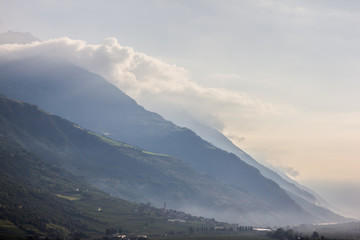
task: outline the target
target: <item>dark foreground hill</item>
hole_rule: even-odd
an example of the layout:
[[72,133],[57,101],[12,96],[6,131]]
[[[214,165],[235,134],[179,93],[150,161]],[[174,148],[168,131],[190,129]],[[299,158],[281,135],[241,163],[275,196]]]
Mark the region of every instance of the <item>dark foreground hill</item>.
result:
[[[184,161],[189,165],[183,173],[190,173],[194,176],[200,172],[205,173],[194,178],[214,181],[206,187],[197,185],[188,180],[184,185],[177,182],[179,178],[174,181],[157,180],[149,186],[147,177],[139,177],[138,181],[144,181],[135,185],[133,181],[117,181],[117,175],[133,177],[136,172],[148,171],[145,176],[154,176],[154,172],[147,167],[133,168],[125,173],[120,170],[115,161],[116,157],[108,151],[103,150],[103,154],[92,153],[93,148],[86,146],[76,146],[78,149],[73,152],[66,147],[59,152],[66,150],[65,158],[70,158],[80,151],[88,162],[89,156],[98,159],[104,156],[112,156],[112,161],[104,160],[105,164],[96,165],[89,167],[74,165],[72,167],[86,176],[98,176],[92,179],[99,187],[111,193],[133,200],[139,200],[139,194],[127,194],[129,187],[142,193],[143,198],[153,193],[151,186],[167,185],[166,190],[173,189],[169,192],[159,191],[156,195],[161,197],[155,199],[153,195],[149,198],[158,204],[164,202],[164,195],[172,195],[172,199],[180,199],[186,201],[181,206],[174,201],[175,205],[196,214],[217,216],[221,219],[230,221],[269,224],[283,224],[309,222],[321,222],[327,219],[312,215],[301,207],[276,183],[262,176],[257,169],[248,165],[235,155],[224,151],[203,140],[189,129],[179,127],[164,119],[157,114],[147,111],[118,89],[99,76],[91,73],[67,63],[46,59],[38,58],[0,64],[0,88],[6,95],[38,105],[45,110],[69,119],[81,126],[94,131],[148,150],[172,155]],[[40,143],[34,147],[43,151],[48,149],[48,155],[58,151],[59,146],[53,143],[49,146],[43,143],[40,139],[35,140]],[[194,198],[194,193],[201,194],[208,191],[209,198]],[[210,202],[215,203],[217,210],[201,207]],[[339,216],[333,214],[333,219],[344,220]],[[95,174],[90,170],[93,166],[98,168]],[[197,201],[196,205],[192,199],[188,205],[189,197]],[[178,188],[182,189],[181,194],[176,193]],[[173,172],[177,172],[178,167],[173,167]],[[163,176],[163,170],[159,171],[159,176]],[[75,163],[64,160],[70,165]],[[157,166],[167,166],[162,163]],[[182,162],[176,159],[176,163]]]
[[284,221],[285,214],[291,214],[310,220],[311,216],[298,207],[294,209],[291,205],[273,210],[271,205],[266,200],[259,198],[251,193],[220,184],[211,177],[192,170],[188,165],[177,159],[166,155],[153,153],[102,137],[79,127],[74,124],[56,116],[40,111],[36,106],[11,100],[0,96],[0,134],[12,139],[30,151],[45,159],[51,164],[64,168],[72,173],[80,176],[101,189],[124,198],[139,202],[151,202],[160,207],[166,201],[170,207],[183,210],[192,209],[207,216],[218,217],[229,217],[236,218],[241,223],[264,224],[268,221]]
[[[148,167],[155,174],[159,174],[155,166],[147,165],[146,160],[156,165],[157,157],[143,159],[137,156],[156,155],[149,153],[145,153],[141,150],[109,140],[83,130],[60,118],[52,116],[38,110],[36,106],[0,97],[0,239],[21,238],[32,236],[46,236],[52,238],[82,238],[88,236],[103,236],[108,232],[120,232],[133,235],[143,234],[188,233],[189,228],[194,229],[210,229],[218,225],[225,225],[214,220],[195,217],[180,212],[170,211],[153,207],[149,204],[138,204],[113,197],[89,184],[87,180],[99,179],[93,167],[101,171],[101,165],[108,164],[107,173],[111,176],[111,164],[106,157],[95,159],[88,156],[88,160],[83,159],[80,150],[70,144],[79,144],[74,140],[70,140],[67,131],[73,131],[74,135],[83,134],[81,138],[90,148],[97,149],[96,145],[91,145],[91,141],[97,141],[99,145],[108,145],[109,149],[99,147],[100,150],[109,151],[111,147],[123,149],[123,155],[117,154],[117,161],[123,162],[121,169],[117,166],[115,170],[126,176],[120,177],[116,181],[133,180],[130,176],[126,175],[129,170],[129,166],[125,166],[127,161],[134,161],[133,167],[144,173],[137,165],[141,160],[144,168]],[[78,177],[60,166],[65,166],[75,172],[86,173],[85,177]],[[60,141],[63,149],[58,148],[56,153],[51,152]],[[133,175],[138,179],[142,176],[134,171]],[[183,193],[178,187],[173,186],[179,194]],[[183,222],[168,220],[180,218]],[[149,185],[153,184],[153,178],[149,178]],[[167,161],[168,157],[164,157],[162,164]],[[163,188],[157,185],[153,190]],[[91,154],[97,154],[95,149]],[[92,173],[92,178],[86,175]],[[108,178],[103,176],[104,182]]]
[[[162,210],[143,204],[136,204],[113,197],[90,186],[82,179],[71,174],[63,169],[59,168],[28,151],[8,137],[0,135],[0,239],[23,238],[31,236],[46,236],[52,239],[62,239],[68,236],[82,238],[88,236],[104,236],[107,229],[128,234],[163,234],[167,232],[187,232],[189,227],[199,227],[200,223],[195,217],[192,222],[179,224],[168,221]],[[203,222],[202,226],[211,226]]]

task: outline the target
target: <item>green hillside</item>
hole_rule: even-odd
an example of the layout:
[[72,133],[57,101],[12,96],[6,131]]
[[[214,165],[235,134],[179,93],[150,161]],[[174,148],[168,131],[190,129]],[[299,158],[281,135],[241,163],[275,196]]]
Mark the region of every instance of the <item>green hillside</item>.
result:
[[0,237],[26,237],[30,235],[44,235],[54,238],[58,237],[63,238],[70,234],[80,236],[100,236],[105,235],[107,229],[116,229],[128,234],[152,234],[161,235],[167,232],[180,232],[187,233],[190,226],[211,226],[199,222],[196,217],[185,223],[177,223],[168,221],[168,216],[164,214],[162,209],[158,209],[145,204],[136,204],[110,196],[85,183],[84,180],[71,174],[63,169],[54,166],[31,153],[7,137],[0,136]]
[[[82,178],[74,175],[63,169],[56,166],[28,151],[8,137],[0,134],[0,239],[35,238],[45,236],[51,239],[76,238],[101,238],[107,233],[122,231],[123,234],[134,235],[144,234],[149,236],[153,239],[219,239],[248,239],[249,235],[253,239],[263,239],[263,237],[235,230],[233,225],[217,222],[213,219],[208,219],[201,217],[196,217],[178,211],[155,208],[149,204],[138,204],[113,197],[91,186]],[[219,226],[231,229],[231,232],[217,232],[213,226]]]
[[[123,233],[136,235],[141,234],[161,236],[168,233],[172,236],[183,236],[191,232],[199,233],[213,231],[215,226],[228,226],[227,224],[217,222],[213,219],[192,216],[178,210],[162,210],[143,200],[147,198],[141,194],[151,195],[170,202],[170,209],[173,202],[197,203],[204,207],[216,204],[220,208],[230,205],[224,194],[232,189],[225,189],[205,175],[197,173],[181,161],[172,157],[147,151],[97,135],[59,117],[40,111],[37,106],[0,96],[0,238],[35,236],[44,235],[53,238],[102,236],[107,232],[121,231]],[[139,203],[134,203],[114,197],[108,193],[97,190],[97,185],[105,184],[123,190],[119,193],[137,198]],[[234,190],[231,194],[241,194]],[[245,195],[238,199],[246,199]]]
[[[122,143],[117,142],[95,134],[59,117],[41,111],[34,105],[9,99],[4,97],[0,97],[0,133],[13,139],[25,148],[56,166],[62,167],[74,174],[82,177],[100,189],[115,196],[140,203],[149,202],[160,208],[164,202],[168,202],[168,207],[203,216],[198,212],[209,212],[205,217],[226,216],[235,220],[226,220],[230,222],[244,223],[248,225],[258,222],[257,218],[252,217],[253,213],[262,214],[264,222],[268,219],[273,219],[279,216],[264,199],[254,197],[250,192],[223,185],[212,176],[197,172],[181,160],[162,154],[153,153]],[[283,206],[284,211],[288,210]]]

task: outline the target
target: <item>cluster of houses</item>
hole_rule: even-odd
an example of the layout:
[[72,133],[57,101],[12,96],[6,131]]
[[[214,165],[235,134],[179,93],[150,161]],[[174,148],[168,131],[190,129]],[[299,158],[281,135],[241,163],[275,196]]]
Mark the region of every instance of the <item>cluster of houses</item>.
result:
[[118,233],[114,233],[116,234],[113,234],[109,236],[104,237],[103,239],[106,240],[111,240],[109,239],[114,240],[114,239],[121,240],[149,240],[149,238],[145,235],[141,235],[133,236],[125,235]]
[[[150,203],[142,204],[134,209],[134,212],[138,214],[145,214],[154,213],[158,216],[166,217],[167,221],[181,224],[182,223],[186,223],[192,221],[196,221],[200,222],[204,224],[203,226],[193,227],[189,227],[189,233],[214,232],[251,232],[256,233],[272,231],[270,229],[254,228],[250,226],[241,226],[237,224],[230,224],[216,221],[214,218],[207,218],[203,217],[193,216],[184,212],[171,209],[166,209],[166,203],[164,203],[164,207],[162,209],[153,207]],[[116,231],[115,229],[107,229],[106,234],[107,236],[103,239],[112,239],[135,240],[145,240],[150,239],[145,235],[131,236],[122,234],[120,230]],[[176,234],[174,233],[165,233],[168,234]]]

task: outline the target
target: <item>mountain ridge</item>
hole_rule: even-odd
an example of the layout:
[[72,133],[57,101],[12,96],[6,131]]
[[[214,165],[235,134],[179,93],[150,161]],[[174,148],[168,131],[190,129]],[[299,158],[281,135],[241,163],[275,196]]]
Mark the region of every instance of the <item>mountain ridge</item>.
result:
[[[99,136],[54,115],[50,115],[39,110],[37,106],[0,97],[0,134],[14,139],[20,144],[45,159],[49,159],[50,164],[63,167],[74,174],[83,176],[86,180],[103,190],[111,193],[116,196],[139,202],[152,201],[160,207],[165,198],[170,205],[182,210],[198,208],[198,213],[205,212],[204,216],[208,217],[207,211],[215,213],[219,219],[223,219],[221,212],[225,213],[238,222],[260,224],[259,219],[250,217],[255,213],[259,214],[267,214],[268,221],[278,219],[281,223],[283,216],[276,211],[271,211],[271,205],[247,192],[243,192],[234,188],[229,188],[195,172],[179,160],[162,154],[153,153]],[[307,213],[299,213],[310,218]],[[294,211],[291,207],[288,211]],[[186,203],[186,206],[180,205]]]
[[[115,198],[104,192],[98,190],[87,183],[85,179],[74,175],[31,152],[24,148],[10,137],[0,133],[0,239],[38,239],[42,237],[52,239],[76,239],[94,237],[102,237],[110,231],[125,234],[163,234],[170,232],[181,234],[187,233],[189,227],[203,226],[209,228],[213,226],[226,224],[203,218],[194,217],[184,213],[171,211],[167,213],[148,204],[138,204]],[[173,223],[167,219],[172,218],[177,214],[185,220],[181,223]]]
[[187,117],[179,121],[179,125],[184,126],[189,126],[189,128],[194,130],[197,134],[207,141],[220,148],[233,153],[250,165],[256,168],[266,177],[273,180],[286,190],[292,193],[300,196],[306,200],[315,203],[317,202],[322,205],[327,205],[324,201],[315,196],[314,197],[314,193],[309,192],[310,190],[287,177],[285,174],[278,173],[278,171],[270,167],[267,167],[257,161],[237,146],[230,140],[220,132],[217,130],[202,124],[195,120]]
[[333,215],[331,208],[323,199],[310,190],[275,169],[276,168],[267,167],[257,161],[237,146],[223,134],[217,130],[201,123],[192,117],[183,110],[182,114],[172,112],[172,119],[177,115],[176,124],[192,129],[199,136],[210,143],[224,150],[234,154],[250,165],[258,169],[265,177],[274,181],[289,194],[290,197],[295,200],[298,204],[309,212],[311,212],[318,216],[319,218],[324,220],[328,218],[333,219],[337,219],[337,214]]
[[[303,212],[299,206],[274,182],[263,177],[258,170],[245,163],[233,154],[226,152],[203,140],[190,130],[176,126],[170,122],[164,120],[160,115],[148,112],[131,100],[124,94],[99,76],[66,64],[62,65],[50,63],[41,59],[37,59],[30,61],[22,61],[14,63],[8,63],[1,65],[1,89],[5,89],[4,94],[37,104],[46,110],[67,118],[71,116],[70,120],[78,124],[101,134],[108,132],[113,139],[124,138],[129,143],[151,151],[173,155],[183,160],[198,171],[203,171],[228,185],[233,187],[240,191],[250,192],[258,198],[266,201],[272,207],[279,212],[284,208],[290,207],[298,211]],[[120,96],[125,101],[113,102],[107,105],[109,95],[119,98],[107,93],[97,92],[103,84],[112,88],[112,92]],[[17,68],[17,71],[9,71],[9,67]],[[50,84],[51,81],[56,81],[56,87]],[[113,109],[121,109],[116,115]],[[63,89],[70,89],[71,95]],[[227,174],[230,169],[233,174]],[[25,87],[30,85],[30,89]],[[67,74],[62,75],[63,71]]]

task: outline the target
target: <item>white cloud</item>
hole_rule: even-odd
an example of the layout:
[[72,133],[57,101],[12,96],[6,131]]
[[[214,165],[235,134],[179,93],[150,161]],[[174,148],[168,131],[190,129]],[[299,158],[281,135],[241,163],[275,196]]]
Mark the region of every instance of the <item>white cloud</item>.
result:
[[35,42],[28,44],[6,44],[0,46],[0,53],[3,59],[8,60],[40,55],[62,58],[101,75],[151,110],[158,111],[166,116],[166,108],[178,108],[187,111],[199,119],[209,124],[217,122],[216,127],[220,128],[228,121],[226,118],[240,119],[268,114],[277,114],[281,111],[278,107],[250,97],[246,93],[217,88],[209,88],[201,86],[190,79],[188,71],[181,67],[167,63],[142,53],[136,52],[133,48],[121,46],[115,38],[106,38],[102,44],[92,45],[80,40],[75,40],[65,37],[39,42]]

